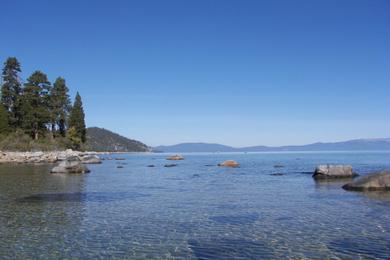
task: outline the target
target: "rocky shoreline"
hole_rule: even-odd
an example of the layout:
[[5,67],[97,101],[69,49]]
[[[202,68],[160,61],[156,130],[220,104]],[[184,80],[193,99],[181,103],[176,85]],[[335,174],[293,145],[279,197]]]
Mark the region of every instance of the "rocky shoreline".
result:
[[14,163],[18,164],[31,163],[55,163],[59,161],[63,161],[70,157],[75,156],[81,158],[90,155],[108,154],[108,152],[95,152],[91,151],[83,152],[79,151],[75,151],[68,149],[64,151],[48,151],[26,152],[22,152],[0,151],[0,163]]

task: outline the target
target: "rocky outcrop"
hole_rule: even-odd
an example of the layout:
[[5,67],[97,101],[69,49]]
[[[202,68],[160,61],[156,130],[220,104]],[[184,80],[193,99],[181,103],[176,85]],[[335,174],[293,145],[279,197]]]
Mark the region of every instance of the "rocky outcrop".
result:
[[85,152],[75,151],[68,149],[64,151],[52,151],[44,152],[40,151],[36,152],[0,152],[0,163],[54,163],[58,161],[63,161],[70,157],[77,156],[81,158],[99,154],[95,152]]
[[353,172],[352,166],[350,165],[321,165],[317,166],[313,175],[313,178],[317,179],[330,178],[349,178],[357,176],[357,174]]
[[102,161],[99,156],[95,155],[87,155],[80,157],[80,158],[82,162],[82,163],[87,164],[101,164],[102,162]]
[[174,156],[170,156],[165,159],[169,160],[184,160],[184,157],[180,155],[172,155]]
[[218,164],[218,166],[225,167],[238,167],[240,166],[239,163],[235,162],[237,161],[231,160],[226,160],[228,161],[224,161],[223,163]]
[[375,173],[365,176],[359,178],[354,181],[343,186],[343,188],[347,190],[358,191],[375,191],[390,190],[390,170],[386,170],[381,172]]
[[61,162],[60,163],[58,166],[54,167],[51,171],[51,173],[86,173],[90,172],[88,168],[83,164],[79,157],[75,156],[72,156]]

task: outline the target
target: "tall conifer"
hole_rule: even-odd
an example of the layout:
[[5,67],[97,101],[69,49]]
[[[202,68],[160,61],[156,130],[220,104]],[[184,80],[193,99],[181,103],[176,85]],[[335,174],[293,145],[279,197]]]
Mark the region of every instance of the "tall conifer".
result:
[[22,98],[22,103],[23,127],[26,131],[30,133],[33,139],[37,140],[40,132],[43,133],[47,128],[47,126],[50,122],[49,98],[49,94],[51,89],[50,83],[47,78],[46,74],[40,71],[35,71],[27,80],[24,90]]
[[3,83],[1,87],[1,102],[5,109],[8,114],[9,119],[9,123],[14,127],[20,127],[21,123],[21,119],[20,102],[19,98],[21,94],[22,90],[21,82],[18,74],[21,72],[21,67],[19,61],[14,57],[10,57],[4,62],[4,67],[2,73],[2,77]]
[[82,103],[81,97],[78,92],[77,92],[74,103],[73,107],[72,107],[69,119],[69,128],[74,127],[77,132],[77,134],[83,143],[87,142],[86,141],[86,133],[85,116]]
[[58,77],[54,83],[50,96],[51,110],[52,108],[51,114],[52,124],[57,125],[59,132],[61,136],[65,136],[66,132],[66,123],[70,108],[71,105],[68,93],[68,89],[64,78]]

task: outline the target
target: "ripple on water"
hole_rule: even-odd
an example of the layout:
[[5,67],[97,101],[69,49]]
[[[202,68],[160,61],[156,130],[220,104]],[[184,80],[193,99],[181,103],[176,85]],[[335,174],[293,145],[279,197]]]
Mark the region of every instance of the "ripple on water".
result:
[[354,238],[346,238],[334,240],[329,243],[328,246],[329,249],[337,253],[339,253],[345,256],[358,255],[372,259],[390,259],[390,238],[386,238],[374,239],[371,237],[358,237]]
[[252,256],[257,256],[258,259],[268,259],[274,257],[274,252],[272,248],[265,243],[261,241],[255,241],[243,239],[226,239],[204,240],[196,240],[192,239],[188,241],[189,247],[197,259],[250,259],[254,257]]
[[257,213],[245,213],[247,214],[233,215],[227,215],[215,216],[208,218],[213,221],[221,224],[236,225],[251,224],[258,220],[259,218],[259,214]]

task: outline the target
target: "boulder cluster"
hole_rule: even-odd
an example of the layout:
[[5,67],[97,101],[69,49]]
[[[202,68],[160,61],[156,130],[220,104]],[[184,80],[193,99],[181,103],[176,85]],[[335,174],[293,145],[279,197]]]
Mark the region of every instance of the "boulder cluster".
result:
[[[353,191],[379,191],[390,190],[390,171],[388,170],[374,173],[364,176],[357,178],[348,183],[343,186],[343,189]],[[354,173],[351,165],[320,165],[317,166],[313,175],[313,178],[318,179],[324,179],[347,178],[353,178],[359,175]]]

